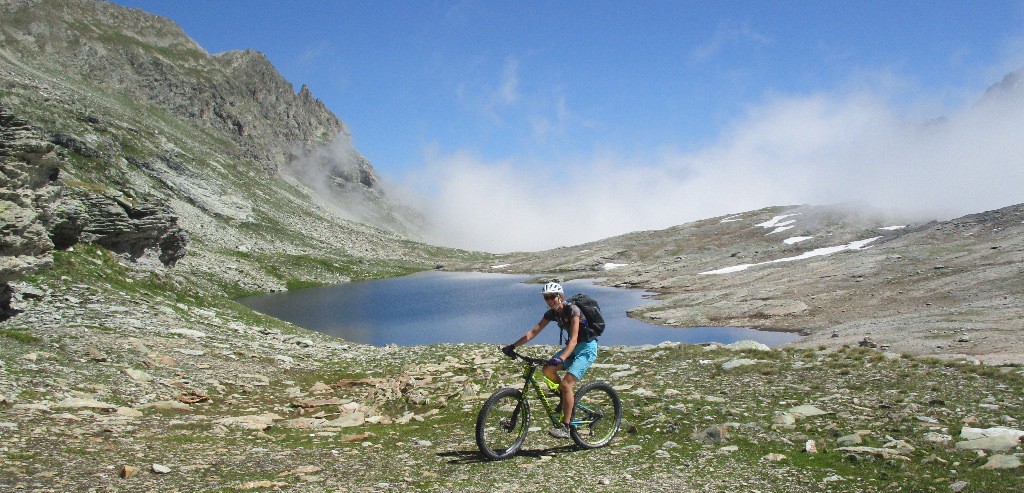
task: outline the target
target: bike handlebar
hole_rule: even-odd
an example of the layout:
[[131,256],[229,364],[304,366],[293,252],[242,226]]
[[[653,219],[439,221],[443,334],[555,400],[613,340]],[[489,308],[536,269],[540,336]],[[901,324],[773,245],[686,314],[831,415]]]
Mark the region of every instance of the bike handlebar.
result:
[[545,359],[529,357],[519,353],[512,349],[512,354],[516,357],[525,361],[532,364],[542,365],[546,364],[549,360]]

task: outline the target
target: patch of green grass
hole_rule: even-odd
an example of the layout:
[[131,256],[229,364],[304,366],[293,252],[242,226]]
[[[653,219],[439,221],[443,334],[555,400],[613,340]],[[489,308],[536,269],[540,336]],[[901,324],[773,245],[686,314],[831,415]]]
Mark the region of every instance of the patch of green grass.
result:
[[26,461],[31,460],[36,458],[38,454],[34,452],[10,452],[6,454],[8,460],[15,461]]
[[91,244],[78,244],[72,249],[64,251],[58,250],[53,252],[53,265],[32,275],[28,279],[34,282],[39,282],[58,287],[68,282],[77,283],[92,283],[98,289],[104,288],[142,296],[152,299],[162,299],[177,291],[177,286],[170,274],[160,272],[138,273],[132,272],[119,256],[99,246]]
[[304,289],[316,287],[320,287],[330,285],[330,283],[315,281],[292,279],[286,281],[286,289],[290,291],[294,291]]
[[102,184],[81,181],[73,179],[66,179],[63,181],[66,186],[99,194],[105,194],[110,192],[110,187]]
[[44,340],[30,333],[29,333],[27,329],[0,329],[0,336],[9,339],[20,342],[20,343],[30,345],[40,344]]
[[339,253],[329,253],[322,256],[316,256],[305,254],[260,253],[233,251],[223,251],[223,253],[237,258],[261,269],[269,275],[283,281],[289,290],[320,286],[336,283],[338,278],[345,278],[355,281],[397,277],[425,270],[429,267],[423,264],[394,262],[385,260],[373,262]]

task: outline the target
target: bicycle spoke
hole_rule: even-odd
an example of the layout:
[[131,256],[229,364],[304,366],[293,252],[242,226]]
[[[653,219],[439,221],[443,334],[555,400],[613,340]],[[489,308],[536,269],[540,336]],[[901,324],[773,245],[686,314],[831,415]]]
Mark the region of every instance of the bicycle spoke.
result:
[[476,436],[478,447],[489,458],[493,460],[501,460],[512,456],[522,445],[528,430],[529,407],[519,390],[508,388],[495,393],[485,402],[479,414],[476,429]]
[[608,384],[601,382],[594,382],[583,387],[577,394],[573,417],[574,430],[573,437],[577,444],[585,448],[594,448],[603,446],[610,442],[618,430],[621,418],[621,403],[618,396]]

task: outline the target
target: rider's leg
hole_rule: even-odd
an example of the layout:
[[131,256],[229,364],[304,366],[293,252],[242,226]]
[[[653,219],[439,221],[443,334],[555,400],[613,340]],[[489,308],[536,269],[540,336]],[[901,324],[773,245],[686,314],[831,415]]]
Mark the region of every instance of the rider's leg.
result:
[[542,368],[542,372],[548,379],[557,384],[561,384],[561,379],[557,373],[557,370],[561,368],[564,365],[559,365],[558,367],[550,365],[544,365]]
[[571,421],[572,410],[574,406],[574,386],[578,379],[571,373],[566,373],[564,377],[562,378],[560,387],[561,395],[561,408],[563,411],[563,424],[568,425]]
[[597,344],[595,340],[590,342],[579,344],[568,361],[563,364],[567,374],[562,377],[560,389],[562,398],[561,400],[563,412],[563,423],[570,423],[574,406],[574,387],[577,382],[581,380],[591,365],[595,361],[597,354]]

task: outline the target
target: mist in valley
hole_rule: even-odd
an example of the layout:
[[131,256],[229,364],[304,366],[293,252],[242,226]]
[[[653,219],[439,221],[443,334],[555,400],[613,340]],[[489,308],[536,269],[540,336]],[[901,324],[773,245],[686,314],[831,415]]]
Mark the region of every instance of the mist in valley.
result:
[[936,118],[928,105],[900,105],[883,92],[860,89],[847,92],[770,97],[727,124],[713,143],[687,153],[668,145],[640,156],[604,151],[562,162],[542,162],[511,156],[502,160],[486,160],[468,149],[444,154],[425,150],[424,165],[396,177],[379,177],[360,165],[364,162],[347,134],[341,134],[327,147],[298,154],[287,169],[313,190],[323,204],[346,218],[402,232],[434,244],[489,252],[534,251],[587,242],[639,230],[661,229],[706,218],[780,205],[862,204],[874,212],[883,211],[897,220],[941,220],[1024,202],[1024,90],[1017,72],[985,93]]
[[946,219],[1024,202],[1024,86],[1012,79],[940,118],[905,108],[878,93],[863,90],[842,94],[820,94],[772,97],[731,122],[713,144],[689,153],[666,148],[641,156],[601,152],[572,162],[547,163],[529,162],[512,157],[499,161],[487,161],[469,151],[428,155],[426,166],[401,178],[405,183],[417,183],[428,195],[423,212],[432,227],[423,237],[438,244],[492,252],[531,251],[581,243],[638,230],[660,229],[701,219],[777,205],[859,203],[904,219]]

